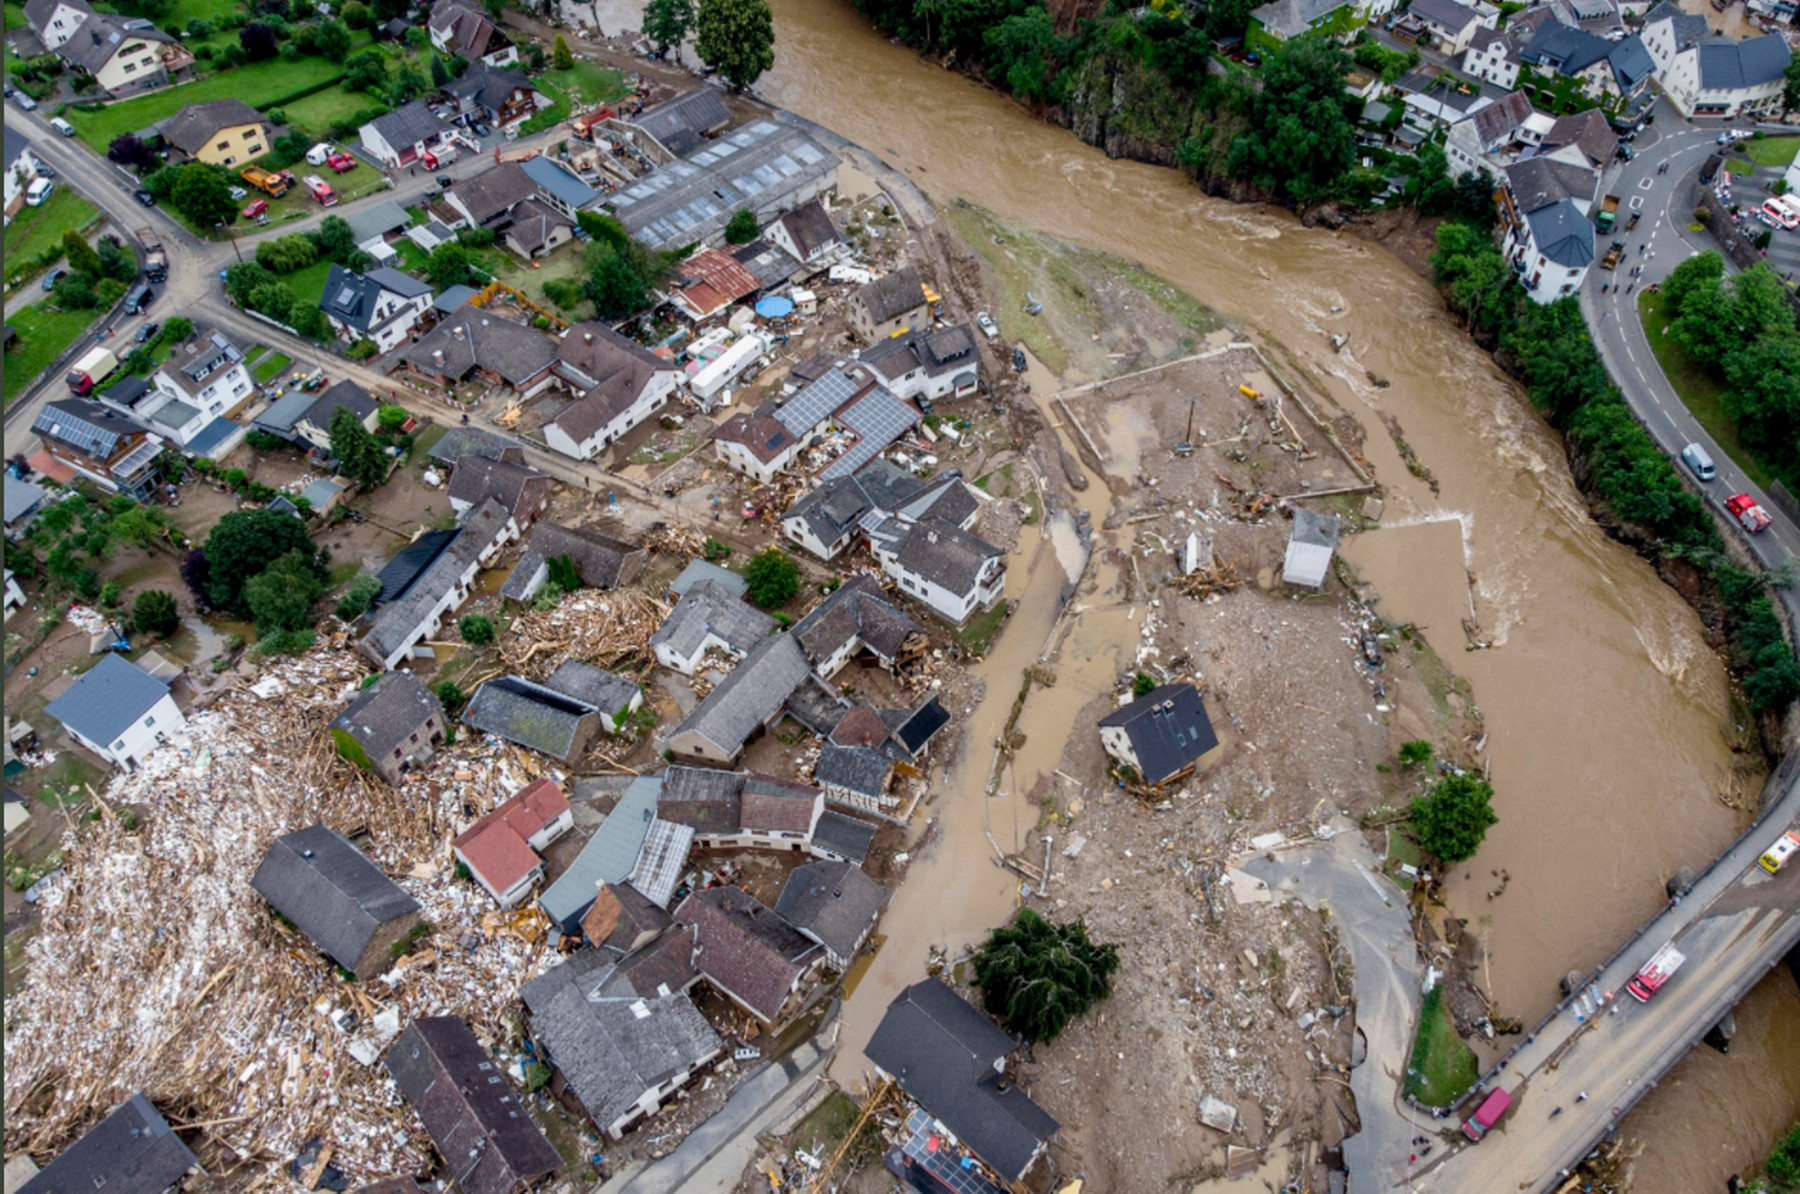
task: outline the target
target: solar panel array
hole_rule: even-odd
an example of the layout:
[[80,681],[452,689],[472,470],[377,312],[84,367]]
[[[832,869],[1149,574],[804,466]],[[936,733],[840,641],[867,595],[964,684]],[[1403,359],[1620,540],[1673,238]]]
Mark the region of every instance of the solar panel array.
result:
[[920,416],[915,408],[886,389],[879,386],[842,413],[840,421],[858,434],[859,440],[821,472],[820,478],[827,481],[850,476],[873,459],[917,422]]
[[853,397],[861,385],[839,369],[833,369],[813,383],[799,391],[774,413],[774,417],[795,436],[805,435]]
[[48,432],[63,442],[94,458],[104,460],[115,448],[119,437],[117,432],[93,423],[78,415],[52,405],[46,405],[35,420],[33,430],[41,433]]
[[142,469],[148,467],[162,451],[164,445],[156,439],[147,439],[110,470],[113,475],[122,478],[129,478]]

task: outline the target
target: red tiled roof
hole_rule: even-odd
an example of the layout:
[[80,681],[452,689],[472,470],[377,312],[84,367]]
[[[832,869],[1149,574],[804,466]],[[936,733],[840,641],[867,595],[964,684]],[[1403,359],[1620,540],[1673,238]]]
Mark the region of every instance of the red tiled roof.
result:
[[847,713],[831,733],[830,741],[841,746],[879,747],[889,738],[889,731],[879,712],[869,706],[860,706]]
[[66,485],[78,474],[74,469],[51,455],[47,449],[42,449],[26,458],[27,462],[33,470],[58,483]]
[[812,829],[821,789],[752,773],[746,781],[741,800],[740,825],[746,831],[806,833]]
[[539,859],[528,843],[530,838],[539,833],[570,809],[569,802],[558,786],[547,778],[534,781],[478,821],[453,841],[453,847],[461,852],[471,870],[478,872],[496,890],[505,891],[539,865]]
[[697,252],[681,263],[678,268],[681,278],[694,280],[677,294],[677,302],[688,309],[697,318],[702,318],[758,289],[759,283],[753,274],[735,259],[714,249],[707,248]]

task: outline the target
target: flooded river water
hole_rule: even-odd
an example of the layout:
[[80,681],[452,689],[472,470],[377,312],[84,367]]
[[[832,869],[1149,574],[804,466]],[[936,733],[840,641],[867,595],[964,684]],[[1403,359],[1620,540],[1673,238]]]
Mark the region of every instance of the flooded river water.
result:
[[[1388,491],[1387,529],[1363,537],[1346,552],[1396,620],[1420,623],[1452,669],[1467,677],[1487,719],[1499,822],[1475,863],[1451,879],[1451,901],[1472,926],[1485,919],[1500,1010],[1533,1022],[1553,1004],[1559,975],[1596,964],[1660,903],[1662,881],[1682,865],[1703,865],[1744,823],[1716,797],[1731,773],[1728,685],[1693,613],[1639,559],[1598,532],[1571,481],[1559,445],[1511,384],[1450,320],[1432,289],[1385,250],[1345,234],[1303,229],[1287,213],[1209,200],[1172,171],[1108,158],[1000,96],[926,63],[873,31],[844,0],[776,0],[777,65],[758,85],[760,95],[844,134],[907,173],[940,204],[962,196],[1013,221],[1135,260],[1284,347],[1370,430],[1366,451]],[[972,941],[1011,910],[1017,881],[987,863],[986,823],[1005,850],[1024,845],[1031,817],[1013,793],[983,797],[995,736],[1056,615],[1061,566],[1027,534],[1028,555],[1014,555],[1010,587],[1023,602],[982,671],[990,694],[968,725],[965,754],[935,806],[944,837],[920,860],[883,922],[890,942],[849,1008],[846,1043],[858,1051],[894,988],[923,974],[924,944]],[[1730,1080],[1666,1083],[1633,1119],[1658,1126],[1637,1186],[1644,1194],[1722,1188],[1724,1174],[1747,1165],[1800,1105],[1800,1070],[1778,1050],[1743,1048],[1687,1066],[1730,1065]],[[1756,996],[1766,1039],[1800,1040],[1800,1000],[1777,973]],[[1381,412],[1395,417],[1421,460],[1443,481],[1439,496],[1407,472],[1381,424]],[[1465,653],[1460,622],[1470,602],[1497,649]],[[1512,878],[1500,899],[1484,898],[1500,868]],[[1331,354],[1324,341],[1337,331],[1350,337],[1345,354]],[[1373,389],[1364,371],[1390,379],[1391,388]],[[1054,767],[1054,759],[1028,750],[1033,766]]]

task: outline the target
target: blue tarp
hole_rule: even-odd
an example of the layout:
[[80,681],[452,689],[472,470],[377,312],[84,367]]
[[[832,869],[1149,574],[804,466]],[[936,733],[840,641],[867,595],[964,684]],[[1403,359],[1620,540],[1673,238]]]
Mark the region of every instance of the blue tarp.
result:
[[758,316],[769,319],[784,318],[791,314],[795,306],[791,299],[785,296],[769,296],[758,301],[755,305],[755,311]]

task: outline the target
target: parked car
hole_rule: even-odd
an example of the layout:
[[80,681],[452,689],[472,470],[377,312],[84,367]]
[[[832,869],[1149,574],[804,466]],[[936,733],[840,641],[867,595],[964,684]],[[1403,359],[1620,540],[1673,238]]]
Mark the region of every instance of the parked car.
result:
[[997,338],[1000,333],[1000,329],[987,311],[983,310],[976,314],[976,322],[981,331],[989,338]]
[[450,189],[453,185],[453,178],[448,175],[439,175],[435,180],[438,187],[445,189]]
[[244,199],[248,196],[248,191],[241,187],[235,186],[231,186],[228,192],[233,201],[240,201]]
[[59,267],[51,270],[43,279],[42,286],[43,291],[51,291],[58,281],[69,275],[69,269]]
[[259,198],[253,201],[244,207],[241,214],[244,218],[253,220],[263,216],[268,210],[268,200]]
[[40,161],[36,163],[35,172],[37,177],[43,179],[48,179],[57,177],[56,171],[47,163]]
[[135,343],[143,344],[153,339],[159,333],[161,326],[158,322],[147,322],[139,326],[133,338]]
[[354,170],[357,163],[354,157],[346,153],[342,153],[330,157],[327,163],[334,173],[342,174]]
[[483,138],[490,136],[491,132],[490,128],[484,122],[477,120],[472,127],[477,136]]
[[37,106],[36,101],[22,91],[17,91],[12,96],[13,101],[22,111],[33,111]]
[[157,205],[156,197],[149,190],[140,188],[133,192],[133,197],[142,205],[146,207],[153,207]]
[[72,125],[61,117],[52,117],[49,122],[52,128],[64,137],[72,137],[76,136],[76,131]]

